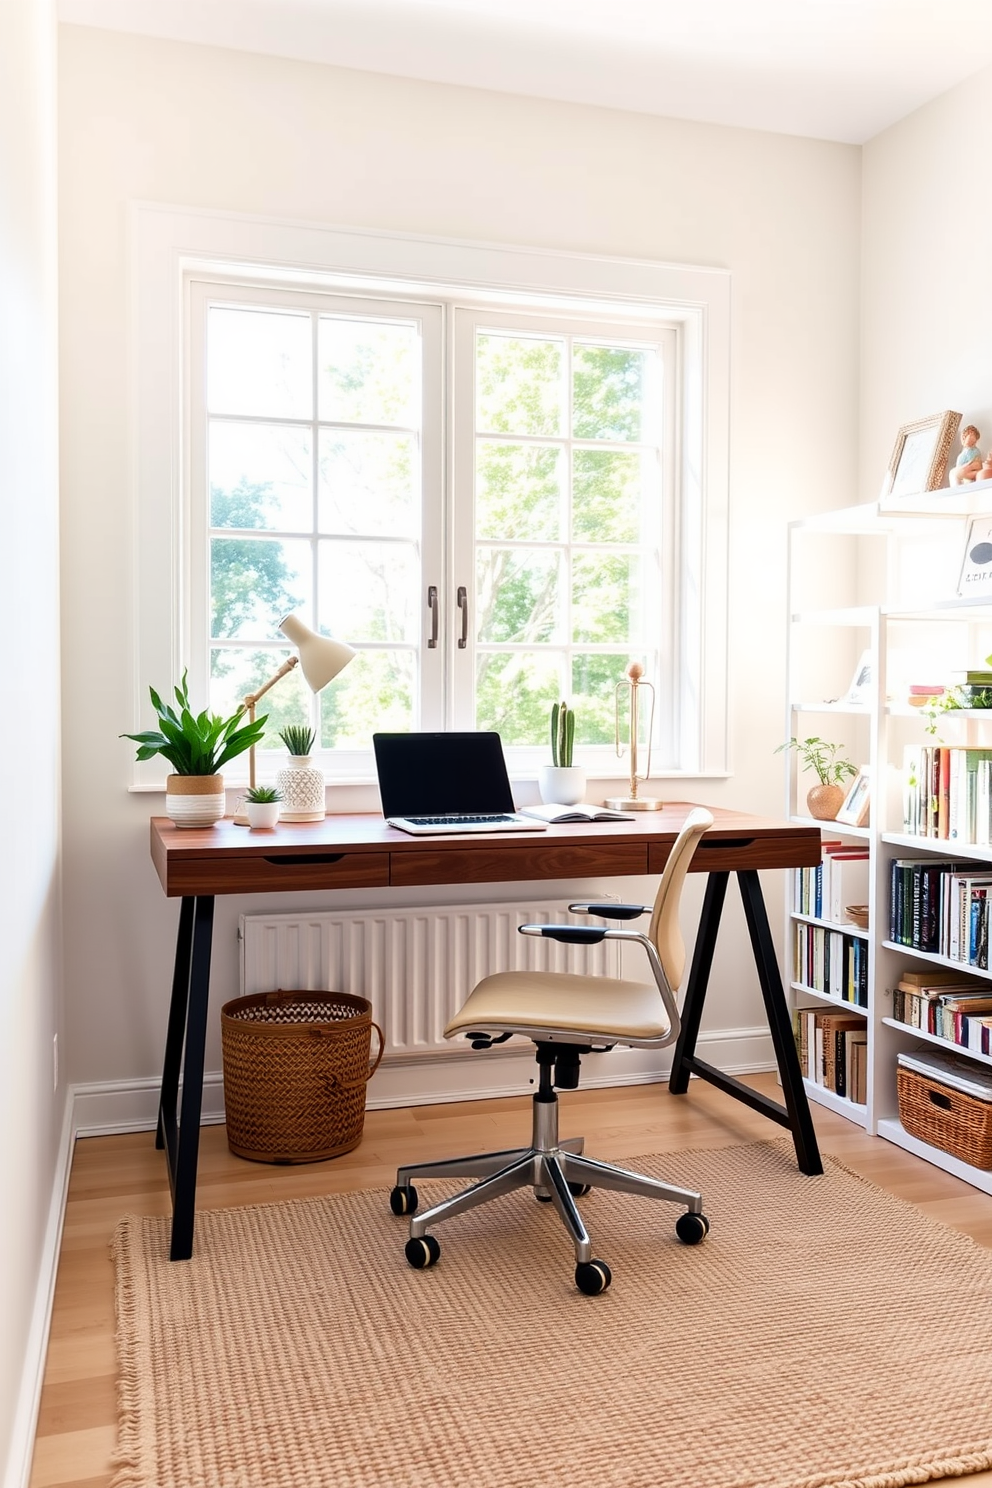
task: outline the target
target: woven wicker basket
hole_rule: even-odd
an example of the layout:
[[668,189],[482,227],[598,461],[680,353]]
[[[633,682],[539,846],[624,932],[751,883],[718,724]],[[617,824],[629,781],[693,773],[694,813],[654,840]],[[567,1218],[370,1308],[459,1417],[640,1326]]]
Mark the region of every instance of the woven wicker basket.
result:
[[897,1073],[899,1115],[903,1126],[910,1134],[978,1169],[992,1170],[992,1102],[981,1100],[913,1070],[899,1067]]
[[[367,1083],[383,1056],[383,1031],[371,1020],[371,1005],[366,999],[336,992],[277,991],[230,1000],[221,1011],[225,1106],[229,1147],[236,1155],[255,1161],[284,1164],[320,1161],[345,1153],[357,1146],[362,1137]],[[374,1027],[380,1039],[375,1061],[370,1065],[371,1032]]]

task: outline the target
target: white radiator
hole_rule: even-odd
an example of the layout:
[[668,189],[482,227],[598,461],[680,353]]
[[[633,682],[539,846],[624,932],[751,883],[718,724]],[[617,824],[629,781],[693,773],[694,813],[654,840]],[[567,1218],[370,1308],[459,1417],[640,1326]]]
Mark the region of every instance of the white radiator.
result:
[[364,911],[261,914],[240,917],[242,995],[275,990],[334,990],[364,997],[372,1003],[373,1018],[385,1030],[385,1059],[396,1061],[459,1051],[441,1037],[443,1027],[479,980],[492,972],[523,968],[582,972],[614,976],[620,975],[619,943],[607,941],[588,947],[567,946],[554,940],[518,935],[517,926],[529,922],[604,923],[568,914],[565,902],[545,901]]

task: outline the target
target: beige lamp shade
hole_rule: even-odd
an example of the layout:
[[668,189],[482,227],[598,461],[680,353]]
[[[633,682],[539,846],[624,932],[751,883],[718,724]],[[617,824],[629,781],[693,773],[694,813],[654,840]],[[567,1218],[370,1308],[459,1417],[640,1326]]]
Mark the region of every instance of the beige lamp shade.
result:
[[344,643],[316,634],[295,615],[291,614],[283,619],[278,628],[297,648],[303,675],[312,692],[317,693],[339,674],[355,656],[355,651]]

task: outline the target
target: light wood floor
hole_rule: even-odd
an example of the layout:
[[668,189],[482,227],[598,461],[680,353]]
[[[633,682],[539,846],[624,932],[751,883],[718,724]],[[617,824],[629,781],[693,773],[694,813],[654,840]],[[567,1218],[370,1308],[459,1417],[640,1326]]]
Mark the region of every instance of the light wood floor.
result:
[[[108,1247],[116,1223],[123,1213],[162,1214],[170,1212],[163,1155],[155,1151],[151,1133],[77,1141],[74,1156],[30,1488],[108,1488],[116,1432],[113,1273]],[[355,1151],[331,1162],[286,1168],[249,1163],[230,1156],[223,1126],[202,1129],[198,1207],[222,1207],[392,1184],[398,1163],[519,1144],[529,1134],[529,1098],[525,1097],[375,1112],[367,1114],[363,1141]],[[781,1129],[701,1081],[693,1081],[687,1097],[674,1097],[661,1085],[566,1093],[562,1097],[562,1135],[585,1134],[590,1153],[615,1161],[648,1152],[721,1145],[781,1134]],[[821,1147],[873,1182],[992,1248],[992,1198],[816,1106],[812,1107]],[[754,1085],[779,1098],[773,1075],[754,1077]],[[992,1488],[992,1472],[965,1479],[976,1488]]]

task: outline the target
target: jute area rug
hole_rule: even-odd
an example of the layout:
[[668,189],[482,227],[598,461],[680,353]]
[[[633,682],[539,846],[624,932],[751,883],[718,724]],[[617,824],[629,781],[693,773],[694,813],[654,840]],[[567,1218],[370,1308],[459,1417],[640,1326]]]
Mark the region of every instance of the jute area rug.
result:
[[[799,1174],[788,1140],[632,1160],[628,1166],[701,1190],[713,1230],[704,1244],[688,1249],[674,1239],[675,1207],[595,1191],[581,1202],[596,1253],[613,1266],[613,1287],[594,1299],[573,1288],[573,1251],[554,1213],[524,1191],[438,1227],[443,1256],[434,1270],[414,1273],[402,1256],[407,1223],[390,1215],[384,1190],[198,1214],[194,1260],[170,1265],[166,1219],[125,1217],[115,1237],[121,1408],[116,1488],[553,1488],[890,1488],[992,1467],[992,1254],[829,1161],[822,1178]],[[452,1184],[424,1184],[422,1204],[452,1190]]]

